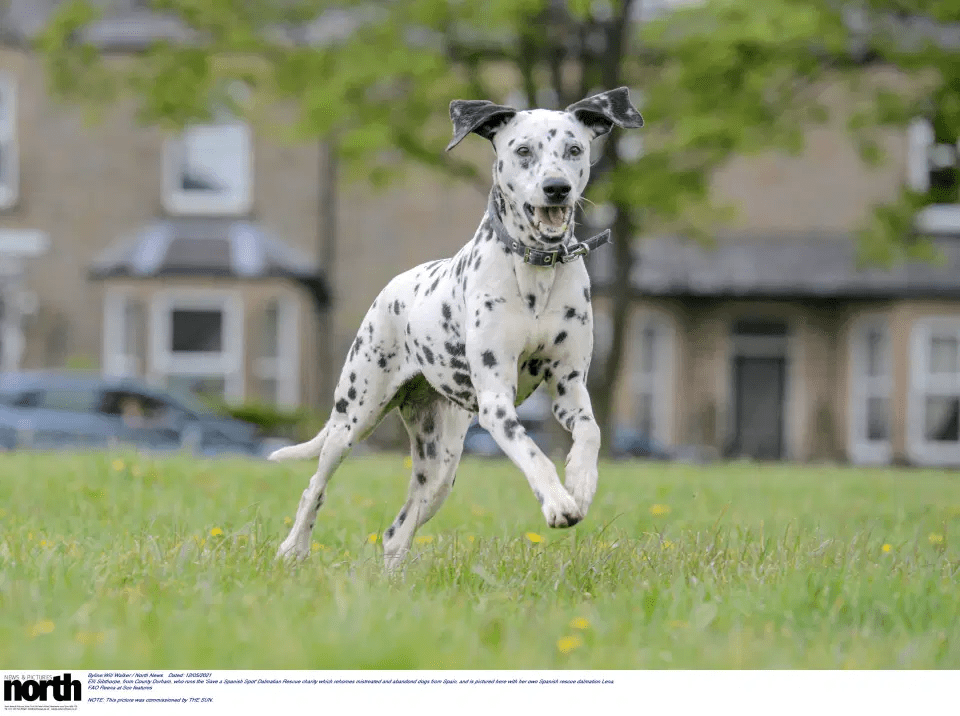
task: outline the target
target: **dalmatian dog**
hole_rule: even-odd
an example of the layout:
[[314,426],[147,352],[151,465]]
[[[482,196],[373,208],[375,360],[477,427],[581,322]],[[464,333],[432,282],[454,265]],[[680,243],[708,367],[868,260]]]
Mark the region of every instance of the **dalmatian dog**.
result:
[[[411,440],[412,472],[407,500],[382,538],[386,567],[396,567],[409,549],[416,531],[436,513],[452,488],[468,426],[474,415],[526,478],[550,528],[575,526],[586,515],[597,487],[600,434],[586,386],[593,343],[590,283],[582,256],[609,239],[609,232],[579,243],[574,236],[574,209],[589,180],[592,140],[616,127],[643,127],[642,118],[623,87],[584,99],[561,111],[538,109],[523,111],[485,101],[454,100],[449,107],[454,132],[448,151],[473,132],[491,141],[494,150],[493,183],[487,209],[472,240],[451,258],[422,264],[392,279],[372,304],[351,347],[334,393],[334,406],[326,425],[312,441],[274,451],[271,460],[318,457],[318,467],[302,494],[292,530],[279,547],[278,557],[307,557],[317,513],[324,502],[329,478],[353,446],[368,435],[388,412],[398,408]],[[554,464],[525,432],[515,410],[542,382],[550,389],[554,417],[573,435],[562,484]]]

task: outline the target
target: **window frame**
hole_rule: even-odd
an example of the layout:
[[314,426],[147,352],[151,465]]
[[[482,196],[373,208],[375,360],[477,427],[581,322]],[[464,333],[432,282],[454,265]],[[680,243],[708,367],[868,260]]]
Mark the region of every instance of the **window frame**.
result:
[[[244,310],[242,298],[238,292],[213,289],[164,290],[155,294],[150,306],[150,326],[148,334],[148,374],[151,379],[165,381],[171,376],[224,378],[224,397],[231,400],[242,400],[244,395]],[[190,352],[172,351],[173,315],[175,310],[219,310],[223,313],[222,330],[222,350]]]
[[[907,126],[907,156],[906,177],[908,186],[914,191],[925,194],[930,188],[930,152],[932,147],[936,146],[934,130],[931,121],[922,117],[917,117]],[[958,201],[954,203],[937,203],[929,205],[919,210],[915,219],[918,230],[934,233],[951,233],[960,229],[960,194],[958,194]],[[960,157],[960,138],[954,146],[956,156]]]
[[[631,318],[631,329],[633,354],[629,365],[631,392],[630,426],[639,428],[638,414],[645,396],[650,396],[652,410],[651,415],[653,428],[648,438],[663,446],[669,447],[674,445],[674,432],[673,423],[675,407],[674,366],[676,343],[676,327],[672,317],[662,312],[648,309],[642,309],[634,312]],[[652,330],[654,338],[652,371],[644,371],[642,365],[646,352],[643,344],[645,334],[648,329]]]
[[286,407],[298,407],[300,403],[299,384],[300,357],[299,328],[300,315],[299,304],[292,296],[277,296],[261,306],[264,313],[271,302],[275,302],[278,310],[277,323],[277,356],[258,355],[253,364],[253,371],[258,379],[268,379],[276,382],[276,405]]
[[[253,144],[249,125],[239,121],[218,122],[188,125],[178,135],[167,137],[164,143],[162,166],[163,206],[170,215],[199,216],[237,216],[249,214],[253,204],[254,181]],[[185,190],[178,186],[179,171],[182,165],[182,156],[184,143],[192,133],[202,134],[226,131],[237,132],[244,156],[241,160],[244,168],[244,178],[231,192],[207,193],[195,190]]]
[[0,155],[0,162],[9,162],[11,168],[3,169],[6,164],[0,165],[0,211],[14,207],[19,200],[20,166],[19,152],[18,119],[17,84],[11,73],[0,70],[0,102],[7,104],[5,111],[0,112],[0,144],[4,148]]
[[931,344],[934,336],[945,336],[960,339],[960,317],[940,316],[928,316],[914,321],[910,343],[910,384],[907,419],[907,449],[910,460],[920,465],[943,466],[960,465],[960,441],[934,441],[926,439],[926,401],[929,396],[947,396],[960,398],[960,367],[953,373],[935,374],[930,371]]
[[[892,341],[889,317],[885,314],[874,313],[858,317],[852,324],[848,337],[848,374],[849,378],[848,401],[848,451],[851,462],[858,464],[888,464],[892,461],[893,395],[893,358]],[[867,403],[870,398],[884,398],[887,402],[887,439],[873,440],[869,439],[869,419]],[[883,375],[869,376],[869,335],[878,329],[883,337],[883,344],[885,371]]]

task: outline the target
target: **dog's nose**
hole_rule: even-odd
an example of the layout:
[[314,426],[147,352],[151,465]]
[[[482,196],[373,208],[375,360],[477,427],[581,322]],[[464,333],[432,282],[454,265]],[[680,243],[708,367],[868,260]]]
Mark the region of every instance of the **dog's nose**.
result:
[[567,197],[571,189],[571,185],[564,179],[560,178],[549,178],[544,181],[543,186],[543,192],[549,201],[558,203],[564,201]]

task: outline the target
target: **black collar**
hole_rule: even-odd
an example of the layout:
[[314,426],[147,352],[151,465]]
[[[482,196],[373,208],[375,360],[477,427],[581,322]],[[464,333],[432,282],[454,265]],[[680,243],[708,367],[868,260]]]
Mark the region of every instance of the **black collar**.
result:
[[557,250],[547,251],[530,247],[509,236],[499,216],[495,203],[496,191],[491,191],[488,207],[488,214],[490,223],[495,235],[500,242],[514,253],[523,257],[524,262],[534,266],[545,267],[554,266],[558,263],[569,263],[582,257],[606,243],[610,242],[610,230],[608,229],[589,239],[568,245],[561,245]]

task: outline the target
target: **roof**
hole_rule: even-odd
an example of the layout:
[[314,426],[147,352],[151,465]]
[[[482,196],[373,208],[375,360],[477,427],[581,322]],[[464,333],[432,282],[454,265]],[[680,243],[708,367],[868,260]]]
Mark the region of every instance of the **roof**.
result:
[[[631,280],[633,289],[638,295],[666,297],[845,298],[850,299],[928,297],[960,298],[960,238],[934,240],[944,262],[906,261],[889,267],[858,267],[856,245],[851,236],[807,233],[787,235],[744,235],[719,238],[712,247],[705,247],[687,239],[668,237],[649,238],[638,242]],[[597,262],[593,278],[601,290],[611,282],[610,266]]]
[[116,244],[99,255],[90,268],[93,279],[128,278],[156,278],[178,276],[250,279],[276,277],[293,279],[307,287],[314,295],[320,305],[326,305],[329,301],[326,283],[316,264],[304,254],[273,237],[257,224],[248,220],[217,218],[163,218],[144,226],[133,238]]

